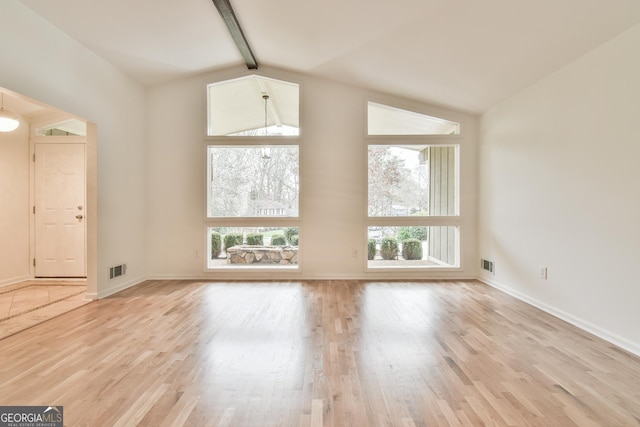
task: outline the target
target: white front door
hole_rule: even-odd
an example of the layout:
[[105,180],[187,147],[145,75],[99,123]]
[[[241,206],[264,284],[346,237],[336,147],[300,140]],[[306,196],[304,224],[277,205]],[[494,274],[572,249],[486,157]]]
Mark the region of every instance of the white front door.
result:
[[85,247],[86,243],[85,210],[85,144],[35,143],[35,277],[86,277]]

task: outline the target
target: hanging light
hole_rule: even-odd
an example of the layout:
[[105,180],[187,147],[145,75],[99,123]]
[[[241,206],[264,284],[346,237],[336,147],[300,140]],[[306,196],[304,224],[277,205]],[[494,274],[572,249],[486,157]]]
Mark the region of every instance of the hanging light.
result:
[[20,123],[18,117],[13,113],[9,111],[4,109],[4,95],[2,92],[1,97],[2,99],[0,107],[0,132],[9,132],[13,131],[18,127]]
[[[263,93],[262,97],[264,100],[264,136],[266,137],[268,135],[267,124],[268,126],[267,113],[267,104],[269,99],[269,95]],[[264,145],[261,150],[262,155],[262,159],[267,160],[271,159],[271,150],[269,146],[268,145]]]

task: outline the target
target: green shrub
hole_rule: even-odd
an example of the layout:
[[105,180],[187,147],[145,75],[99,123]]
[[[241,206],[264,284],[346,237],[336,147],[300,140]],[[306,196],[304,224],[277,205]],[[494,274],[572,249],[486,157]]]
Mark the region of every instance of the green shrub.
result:
[[213,231],[211,237],[211,253],[212,259],[218,258],[221,252],[221,237],[220,233]]
[[403,241],[411,238],[421,240],[427,240],[428,236],[428,227],[424,226],[404,226],[399,229],[397,236],[398,241]]
[[289,239],[289,241],[290,245],[294,246],[298,246],[299,241],[299,237],[296,233],[296,235],[292,235]]
[[277,245],[284,246],[288,243],[284,234],[274,234],[271,239],[271,244],[273,245]]
[[224,244],[224,248],[225,252],[228,248],[238,245],[242,245],[243,241],[243,235],[240,233],[230,233],[225,235],[223,239]]
[[248,233],[246,239],[247,245],[263,245],[263,234],[261,233]]
[[410,238],[402,242],[402,257],[406,260],[421,260],[423,254],[422,247],[422,243],[419,239]]
[[375,239],[368,239],[368,260],[372,260],[375,258],[376,250],[376,243]]
[[398,243],[397,239],[390,237],[384,237],[381,242],[381,246],[380,253],[384,260],[389,260],[396,259],[398,254]]
[[292,241],[293,236],[298,236],[299,232],[297,227],[286,227],[284,231],[285,236],[287,240],[291,245],[297,245],[297,239],[295,244]]
[[415,227],[410,227],[410,237],[421,241],[424,241],[428,239],[428,231],[429,227],[425,226],[413,226]]
[[410,228],[412,228],[413,227],[403,226],[398,230],[397,237],[398,241],[403,241],[408,239],[412,237]]

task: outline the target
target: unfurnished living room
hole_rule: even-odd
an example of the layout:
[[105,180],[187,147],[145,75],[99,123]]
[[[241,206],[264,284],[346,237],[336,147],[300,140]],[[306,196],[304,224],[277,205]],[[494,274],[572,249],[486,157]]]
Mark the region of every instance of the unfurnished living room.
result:
[[0,5],[0,327],[0,426],[39,421],[49,426],[560,426],[640,426],[640,167],[640,3],[636,0],[487,1],[427,0],[320,2],[225,0],[1,0]]

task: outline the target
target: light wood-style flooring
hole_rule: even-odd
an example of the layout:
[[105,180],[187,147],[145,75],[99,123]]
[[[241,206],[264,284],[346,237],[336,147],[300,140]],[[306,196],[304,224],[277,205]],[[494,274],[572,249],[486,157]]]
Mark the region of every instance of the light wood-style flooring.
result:
[[62,405],[67,426],[395,426],[403,427],[424,426],[640,426],[640,359],[612,345],[479,282],[365,282],[359,281],[237,282],[149,281],[116,295],[92,303],[0,341],[0,405]]

